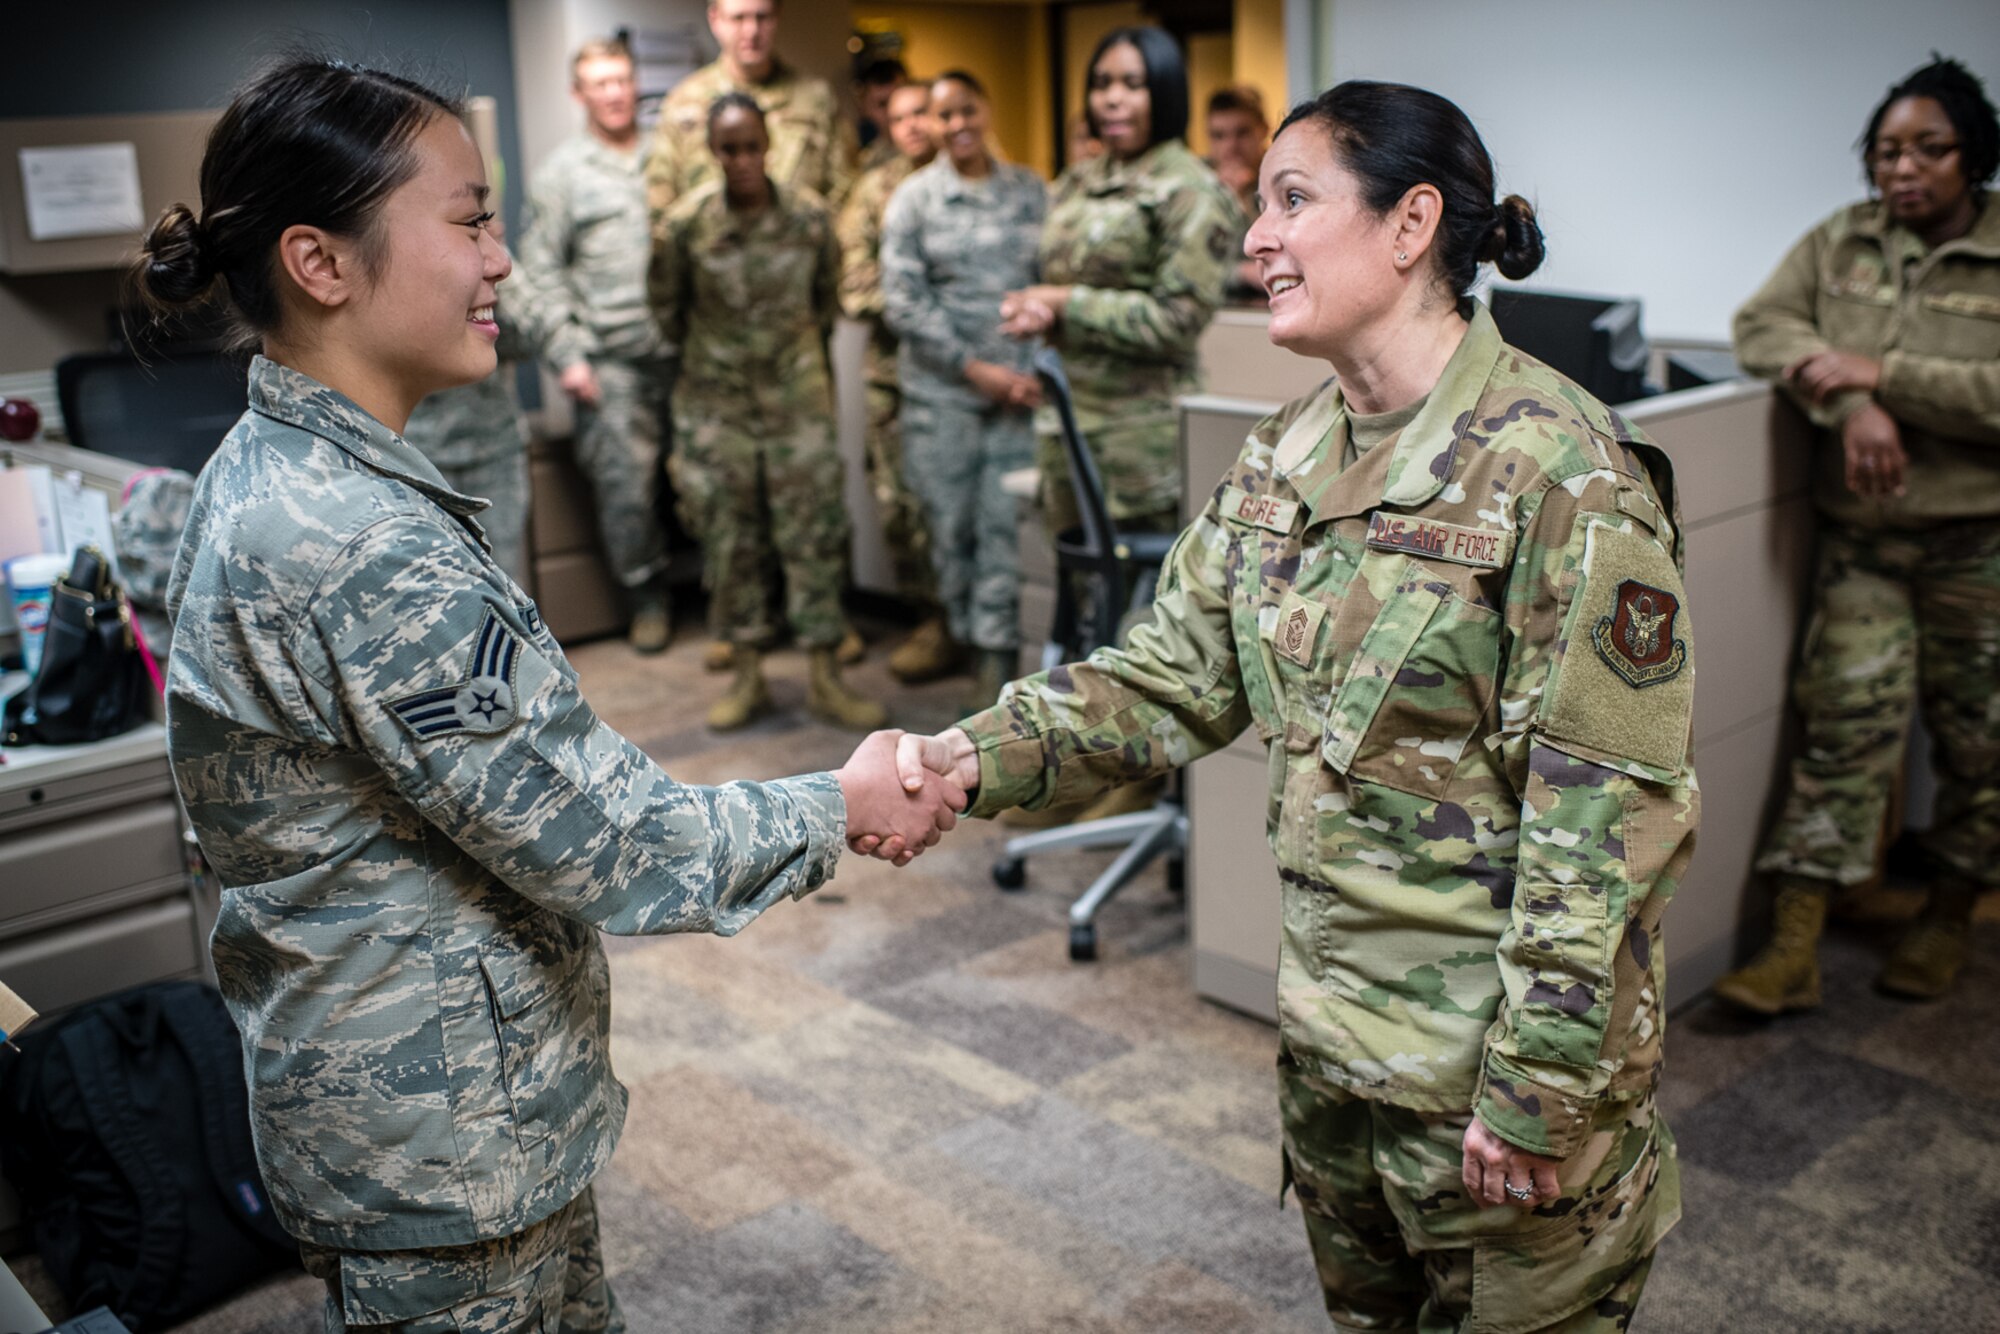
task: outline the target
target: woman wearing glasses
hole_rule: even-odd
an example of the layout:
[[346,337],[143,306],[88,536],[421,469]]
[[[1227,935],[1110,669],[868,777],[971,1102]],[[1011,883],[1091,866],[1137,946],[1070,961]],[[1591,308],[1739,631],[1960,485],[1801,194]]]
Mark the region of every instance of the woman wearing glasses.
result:
[[1815,1006],[1820,998],[1816,947],[1832,893],[1875,878],[1912,702],[1920,701],[1937,750],[1938,809],[1926,849],[1934,877],[1929,905],[1886,963],[1877,984],[1889,993],[1926,1000],[1944,994],[1962,966],[1975,894],[2000,881],[2000,710],[1991,704],[2000,671],[2000,388],[2000,205],[1986,188],[2000,163],[2000,124],[1979,79],[1954,60],[1936,59],[1893,87],[1871,116],[1861,149],[1873,197],[1838,211],[1801,240],[1735,319],[1736,352],[1745,369],[1778,382],[1822,431],[1813,487],[1822,523],[1812,622],[1795,687],[1807,734],[1792,764],[1789,797],[1757,863],[1776,888],[1776,933],[1762,954],[1717,985],[1723,998],[1765,1015]]

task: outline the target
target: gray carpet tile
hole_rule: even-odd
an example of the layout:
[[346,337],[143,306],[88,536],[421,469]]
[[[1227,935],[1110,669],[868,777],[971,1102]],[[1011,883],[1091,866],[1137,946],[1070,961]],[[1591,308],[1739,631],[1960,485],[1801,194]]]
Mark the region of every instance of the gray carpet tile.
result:
[[1042,1085],[1054,1085],[1124,1054],[1130,1049],[1124,1041],[1042,1006],[993,998],[991,985],[958,973],[931,977],[872,995],[872,1005],[933,1036],[979,1053],[983,1058]]

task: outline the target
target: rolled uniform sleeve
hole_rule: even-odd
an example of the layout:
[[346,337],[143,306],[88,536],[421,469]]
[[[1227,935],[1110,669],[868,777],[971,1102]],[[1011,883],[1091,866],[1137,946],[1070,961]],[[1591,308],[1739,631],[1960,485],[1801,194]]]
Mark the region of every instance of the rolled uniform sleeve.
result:
[[1063,339],[1128,356],[1170,361],[1191,359],[1195,345],[1224,296],[1238,219],[1234,206],[1219,189],[1184,187],[1173,190],[1160,205],[1157,224],[1159,263],[1151,284],[1128,288],[1073,286],[1063,318]]
[[1637,1091],[1613,1086],[1614,1071],[1657,1069],[1657,1062],[1631,1059],[1659,1039],[1663,1021],[1659,920],[1692,854],[1700,807],[1690,757],[1694,643],[1667,521],[1630,479],[1607,471],[1549,489],[1524,531],[1525,559],[1518,564],[1506,607],[1508,668],[1503,683],[1500,746],[1522,805],[1511,919],[1497,947],[1505,1003],[1487,1038],[1475,1113],[1494,1134],[1532,1152],[1562,1159],[1580,1147],[1598,1100]]
[[1134,629],[1125,648],[1101,649],[1084,660],[1009,685],[995,706],[961,723],[978,752],[981,779],[969,813],[984,817],[1015,806],[1039,807],[1086,797],[1106,788],[1166,772],[1225,746],[1250,723],[1250,711],[1229,625],[1226,563],[1229,546],[1213,503],[1169,553],[1150,620]]
[[513,605],[455,534],[419,517],[382,518],[344,544],[324,569],[288,644],[327,742],[354,746],[372,757],[391,785],[458,847],[519,893],[545,907],[615,934],[702,931],[732,935],[780,898],[801,896],[830,879],[845,839],[843,799],[832,774],[708,788],[679,784],[594,715],[532,608]]
[[1748,373],[1776,384],[1818,427],[1837,431],[1853,413],[1871,400],[1867,391],[1849,390],[1817,404],[1783,379],[1783,369],[1804,356],[1834,348],[1819,330],[1817,305],[1820,295],[1823,230],[1817,227],[1795,244],[1765,283],[1738,311],[1732,325],[1736,359]]

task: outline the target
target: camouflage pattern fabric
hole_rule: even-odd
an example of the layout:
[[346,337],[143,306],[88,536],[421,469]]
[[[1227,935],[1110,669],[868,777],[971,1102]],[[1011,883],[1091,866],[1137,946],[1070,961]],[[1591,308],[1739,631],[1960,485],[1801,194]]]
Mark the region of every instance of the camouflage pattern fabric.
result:
[[167,586],[178,552],[194,489],[194,477],[178,470],[160,468],[143,472],[128,484],[127,493],[112,520],[114,546],[124,588],[150,652],[164,665],[171,650],[172,623],[165,615]]
[[[1197,343],[1224,295],[1243,224],[1233,198],[1209,167],[1174,139],[1124,163],[1109,154],[1072,166],[1055,184],[1041,246],[1041,282],[1074,289],[1055,333],[1075,396],[1079,423],[1100,466],[1111,516],[1136,528],[1168,532],[1178,527],[1181,496],[1175,399],[1198,390]],[[1078,523],[1054,414],[1046,411],[1038,423],[1043,492],[1051,532],[1060,532]]]
[[673,366],[665,360],[640,361],[606,357],[592,362],[601,393],[597,405],[575,403],[576,430],[573,443],[577,463],[591,485],[601,539],[613,576],[628,589],[646,583],[667,569],[669,556],[658,504],[666,475],[661,453]]
[[495,348],[501,360],[493,373],[481,381],[432,394],[417,405],[404,427],[403,438],[431,461],[454,491],[489,502],[479,521],[496,563],[516,581],[525,583],[528,575],[527,529],[530,513],[528,467],[529,429],[516,397],[516,361],[532,361],[548,349],[557,332],[561,305],[550,298],[548,281],[523,259],[500,287],[495,311],[501,335]]
[[997,162],[988,178],[966,179],[942,156],[897,189],[883,222],[882,269],[886,320],[903,339],[898,362],[903,391],[905,468],[929,518],[938,592],[956,639],[983,649],[1011,649],[1019,645],[1018,605],[1019,573],[1015,503],[999,489],[999,477],[1033,462],[1032,425],[1028,413],[999,408],[965,380],[961,367],[975,357],[1026,372],[1029,348],[998,334],[1000,300],[1007,292],[1034,283],[1046,193],[1042,182],[1026,169]]
[[1031,419],[1027,413],[993,406],[980,410],[949,402],[907,397],[903,403],[908,477],[924,504],[934,538],[932,548],[938,601],[945,609],[955,640],[985,650],[1015,650],[1020,644],[1019,603],[1018,502],[1000,488],[1004,474],[1032,465],[1034,453]]
[[1673,1137],[1655,1112],[1651,1093],[1600,1102],[1579,1145],[1558,1170],[1561,1196],[1532,1210],[1483,1206],[1469,1197],[1462,1183],[1462,1143],[1471,1119],[1467,1112],[1423,1113],[1362,1097],[1309,1074],[1281,1048],[1279,1088],[1287,1180],[1297,1197],[1332,1321],[1342,1330],[1511,1331],[1608,1334],[1629,1329],[1658,1242],[1680,1217],[1679,1170]]
[[572,1334],[621,1334],[627,1326],[605,1277],[594,1191],[589,1189],[551,1216],[516,1234],[470,1245],[380,1252],[301,1247],[306,1270],[328,1284],[325,1334],[367,1330],[382,1334],[515,1334],[526,1331]]
[[559,369],[605,357],[641,363],[663,355],[658,327],[646,300],[645,279],[651,249],[641,154],[621,151],[586,133],[565,141],[536,169],[529,197],[530,216],[520,244],[521,258],[547,302],[549,330],[547,359]]
[[837,209],[854,182],[857,153],[855,129],[839,113],[839,101],[827,83],[776,61],[770,77],[760,84],[738,84],[719,59],[687,76],[665,98],[643,170],[656,255],[670,208],[698,188],[721,178],[707,143],[707,116],[715,100],[728,91],[749,94],[763,111],[770,143],[766,171],[773,183],[790,190],[808,190]]
[[712,624],[737,643],[759,643],[769,626],[763,571],[775,550],[787,587],[787,617],[802,647],[832,646],[845,632],[839,597],[847,566],[850,530],[842,492],[842,467],[833,436],[833,396],[826,344],[838,311],[839,250],[829,214],[815,196],[776,186],[770,204],[750,216],[731,211],[719,181],[701,187],[674,207],[655,271],[665,326],[682,349],[683,370],[674,405],[678,446],[673,459],[674,488],[703,548]]
[[883,318],[880,247],[883,216],[892,194],[920,165],[897,152],[861,175],[841,210],[836,227],[843,261],[838,293],[844,314],[869,328],[869,341],[865,356],[866,456],[868,476],[897,588],[905,599],[925,607],[936,602],[929,536],[921,503],[907,479],[900,423],[901,395],[896,366],[897,342]]
[[627,1099],[609,1067],[607,963],[596,933],[737,932],[773,903],[817,889],[831,874],[844,842],[844,806],[832,775],[701,788],[678,783],[595,717],[534,605],[485,553],[473,516],[483,504],[452,491],[422,454],[337,392],[260,356],[251,365],[248,410],[201,475],[168,595],[177,633],[167,679],[168,750],[181,799],[223,891],[211,947],[219,985],[242,1034],[258,1160],[282,1224],[303,1241],[343,1250],[454,1246],[516,1234],[573,1200],[610,1159]]
[[1757,869],[1843,885],[1863,884],[1877,875],[1887,805],[1901,775],[1912,705],[1920,702],[1938,774],[1936,815],[1923,841],[1929,858],[1940,868],[1983,888],[2000,885],[2000,712],[1992,705],[2000,672],[2000,520],[1933,523],[1923,534],[1826,522],[1822,527],[1811,618],[1794,681],[1794,697],[1805,721],[1781,815],[1767,836]]
[[1284,896],[1278,1003],[1283,1038],[1304,1073],[1363,1098],[1425,1114],[1467,1112],[1517,1147],[1565,1159],[1587,1142],[1598,1106],[1640,1095],[1655,1081],[1664,1026],[1661,916],[1691,857],[1700,808],[1690,752],[1695,646],[1681,585],[1681,542],[1668,461],[1628,424],[1554,371],[1504,345],[1483,306],[1415,421],[1347,466],[1345,408],[1334,384],[1265,421],[1167,561],[1151,619],[1132,630],[1129,645],[1009,686],[996,706],[966,721],[981,760],[974,814],[1067,801],[1187,763],[1254,725],[1270,752],[1269,827]]
[[1909,462],[1904,497],[1864,498],[1847,490],[1838,427],[1871,396],[1856,389],[1817,406],[1791,395],[1825,433],[1814,459],[1814,498],[1822,514],[1853,526],[1925,529],[1936,519],[2000,517],[2000,471],[1993,452],[2000,436],[2000,194],[1988,191],[1971,232],[1928,251],[1915,235],[1891,222],[1881,201],[1862,202],[1839,210],[1798,242],[1763,287],[1738,311],[1733,331],[1737,358],[1747,372],[1776,381],[1786,364],[1830,347],[1879,359],[1883,373],[1872,398],[1896,420]]

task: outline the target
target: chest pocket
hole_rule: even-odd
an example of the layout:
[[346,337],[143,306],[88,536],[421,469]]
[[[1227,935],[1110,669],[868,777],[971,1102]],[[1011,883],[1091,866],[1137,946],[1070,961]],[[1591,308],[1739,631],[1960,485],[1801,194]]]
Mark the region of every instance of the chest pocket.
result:
[[1926,317],[1920,334],[1918,322],[1912,321],[1911,336],[1905,344],[1909,351],[1969,360],[1989,360],[2000,356],[2000,295],[1966,291],[1927,293],[1920,298]]
[[[1384,597],[1350,598],[1335,629],[1333,653],[1347,659],[1328,708],[1319,750],[1325,765],[1354,779],[1425,797],[1440,797],[1452,778],[1468,743],[1486,718],[1496,693],[1501,627],[1498,611],[1466,598],[1440,574],[1409,556],[1370,552],[1355,590],[1388,588]],[[1370,603],[1375,611],[1349,652],[1346,647]]]

